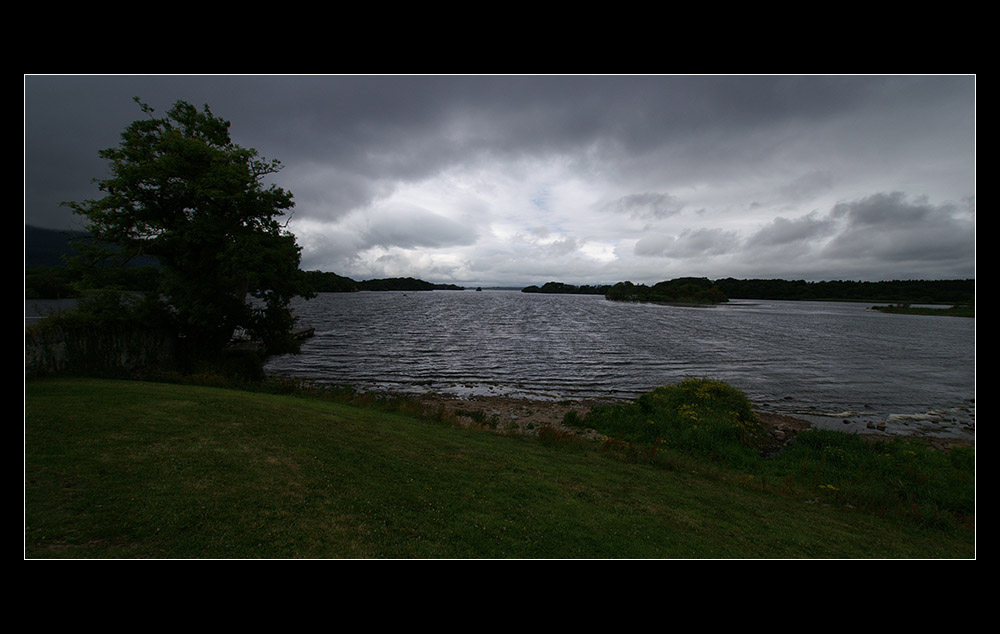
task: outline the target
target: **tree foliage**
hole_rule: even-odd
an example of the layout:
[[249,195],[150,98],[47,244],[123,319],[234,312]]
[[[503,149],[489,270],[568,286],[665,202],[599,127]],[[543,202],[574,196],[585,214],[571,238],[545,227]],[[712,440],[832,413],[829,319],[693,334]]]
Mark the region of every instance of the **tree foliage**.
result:
[[536,285],[531,285],[521,290],[525,293],[560,294],[571,294],[604,295],[611,289],[611,285],[585,285],[579,286],[553,281],[544,283],[540,288]]
[[98,152],[109,163],[110,177],[95,180],[103,198],[65,204],[88,220],[88,231],[98,242],[115,245],[121,261],[149,255],[160,263],[159,296],[181,334],[203,353],[219,352],[239,328],[263,343],[270,353],[295,349],[289,305],[292,297],[310,295],[299,267],[301,248],[279,219],[294,207],[292,193],[264,181],[282,168],[278,161],[261,158],[256,150],[241,147],[231,140],[229,122],[214,115],[206,104],[202,111],[180,100],[162,118],[136,99],[147,118],[135,121],[122,132],[120,145]]
[[459,285],[433,283],[411,277],[401,278],[387,278],[358,281],[329,272],[315,270],[303,272],[312,290],[323,293],[331,292],[384,291],[424,291],[447,290],[465,290]]
[[636,302],[669,303],[715,304],[728,302],[728,298],[712,281],[706,278],[685,277],[660,282],[650,287],[643,284],[636,285],[629,281],[617,283],[606,294],[607,299],[615,301]]

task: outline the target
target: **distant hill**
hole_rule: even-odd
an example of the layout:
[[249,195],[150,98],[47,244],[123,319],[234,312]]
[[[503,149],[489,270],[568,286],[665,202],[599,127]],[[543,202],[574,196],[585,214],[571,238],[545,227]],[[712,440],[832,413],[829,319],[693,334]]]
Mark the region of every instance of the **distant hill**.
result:
[[[89,236],[85,231],[55,230],[25,225],[24,260],[24,294],[26,299],[56,299],[80,296],[83,277],[82,271],[67,266],[68,259],[76,254],[72,242],[87,240]],[[110,267],[104,268],[103,284],[138,290],[152,289],[157,273],[157,260],[148,257],[134,260],[125,268]]]
[[[46,229],[25,224],[25,241],[24,245],[25,269],[33,269],[47,267],[60,267],[66,265],[66,259],[76,255],[72,242],[85,240],[89,238],[89,233],[81,231]],[[128,267],[157,266],[158,262],[154,258],[144,257],[130,261]]]
[[[73,292],[70,283],[77,280],[65,269],[68,258],[76,254],[72,245],[73,241],[86,240],[89,234],[83,231],[55,230],[25,225],[25,236],[24,251],[27,294],[32,297],[64,297]],[[359,281],[330,272],[306,271],[306,277],[316,292],[392,291],[465,290],[461,287],[451,284],[435,284],[410,277],[378,279]],[[157,266],[156,259],[143,258],[129,263],[129,267]]]
[[25,268],[50,267],[65,265],[64,256],[70,256],[73,252],[69,242],[73,240],[86,238],[88,234],[81,231],[54,230],[25,225],[25,254]]

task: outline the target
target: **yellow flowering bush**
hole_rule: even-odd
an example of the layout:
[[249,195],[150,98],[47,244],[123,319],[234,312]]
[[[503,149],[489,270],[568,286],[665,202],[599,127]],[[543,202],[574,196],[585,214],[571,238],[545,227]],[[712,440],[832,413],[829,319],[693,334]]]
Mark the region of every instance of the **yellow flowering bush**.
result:
[[730,452],[742,453],[753,447],[760,421],[747,396],[739,389],[717,380],[695,378],[686,380],[676,385],[663,386],[641,396],[633,402],[594,407],[582,423],[609,436],[632,442],[665,444],[681,450],[695,450],[715,455]]

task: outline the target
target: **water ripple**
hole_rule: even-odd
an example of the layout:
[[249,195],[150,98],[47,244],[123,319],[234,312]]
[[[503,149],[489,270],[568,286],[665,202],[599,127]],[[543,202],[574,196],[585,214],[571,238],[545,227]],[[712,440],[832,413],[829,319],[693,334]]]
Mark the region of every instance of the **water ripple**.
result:
[[962,426],[970,424],[975,395],[975,324],[969,319],[880,314],[858,304],[807,302],[737,302],[711,308],[688,308],[607,302],[603,297],[529,294],[495,291],[439,291],[419,293],[378,293],[324,294],[294,307],[302,325],[315,327],[315,336],[304,344],[302,354],[277,357],[268,362],[267,372],[361,387],[466,392],[483,385],[493,393],[510,392],[542,398],[632,398],[657,386],[677,382],[691,376],[706,376],[727,381],[744,390],[761,408],[821,416],[849,412],[852,424],[946,411]]

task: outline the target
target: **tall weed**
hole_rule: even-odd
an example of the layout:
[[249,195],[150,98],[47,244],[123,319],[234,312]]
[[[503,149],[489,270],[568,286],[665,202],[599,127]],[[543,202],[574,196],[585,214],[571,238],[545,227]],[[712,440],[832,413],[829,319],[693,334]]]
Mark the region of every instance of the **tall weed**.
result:
[[871,509],[902,508],[926,521],[937,522],[935,510],[970,517],[975,513],[975,450],[971,447],[958,447],[944,452],[918,440],[902,438],[879,440],[827,430],[809,430],[799,434],[794,442],[772,460],[762,463],[761,468],[776,476],[793,476],[800,485],[811,488],[822,495],[848,498],[852,504]]

